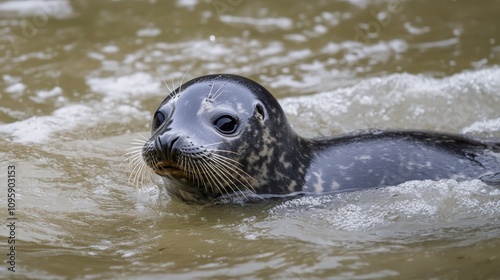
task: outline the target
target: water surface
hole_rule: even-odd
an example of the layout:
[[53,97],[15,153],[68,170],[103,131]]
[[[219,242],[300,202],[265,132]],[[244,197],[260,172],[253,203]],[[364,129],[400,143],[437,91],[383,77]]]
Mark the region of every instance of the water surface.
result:
[[[488,139],[500,139],[500,1],[306,1],[179,1],[0,1],[0,111],[1,204],[5,210],[7,165],[17,166],[17,254],[16,273],[9,272],[3,256],[0,276],[12,279],[260,279],[290,278],[369,279],[377,278],[494,279],[500,277],[500,191],[476,181],[415,181],[387,188],[345,194],[240,205],[194,206],[173,201],[151,183],[135,189],[124,172],[123,157],[133,140],[148,135],[153,110],[166,95],[166,82],[170,88],[178,86],[183,76],[188,79],[207,74],[224,72],[248,76],[266,86],[281,102],[293,127],[302,135],[310,137],[332,135],[369,127],[438,130]],[[0,239],[7,240],[7,229],[0,230]],[[0,219],[7,221],[7,211],[1,210]],[[2,257],[8,244],[2,241]]]

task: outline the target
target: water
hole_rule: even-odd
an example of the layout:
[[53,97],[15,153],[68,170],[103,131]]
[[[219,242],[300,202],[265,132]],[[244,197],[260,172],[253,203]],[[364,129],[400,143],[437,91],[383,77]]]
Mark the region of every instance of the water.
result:
[[166,86],[178,85],[185,74],[187,79],[206,74],[220,72],[240,74],[259,81],[278,97],[295,129],[303,136],[326,136],[370,127],[425,129],[451,132],[489,139],[500,139],[500,1],[354,1],[321,1],[294,3],[287,1],[180,1],[49,1],[0,1],[0,158],[2,221],[7,221],[7,165],[15,165],[17,184],[16,273],[7,270],[7,228],[0,229],[2,257],[1,278],[18,279],[179,279],[290,278],[369,279],[375,278],[500,279],[500,191],[476,181],[411,182],[379,190],[242,205],[192,206],[173,201],[153,185],[131,186],[122,163],[132,140],[148,133],[153,111],[165,95]]

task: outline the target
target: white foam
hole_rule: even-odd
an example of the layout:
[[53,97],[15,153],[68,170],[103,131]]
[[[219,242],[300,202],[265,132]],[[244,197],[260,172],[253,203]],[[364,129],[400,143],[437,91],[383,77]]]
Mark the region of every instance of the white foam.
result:
[[421,43],[414,45],[417,47],[422,49],[437,48],[443,48],[458,44],[459,42],[459,38],[451,38],[447,39],[441,40],[436,41]]
[[103,54],[95,52],[89,52],[88,54],[87,52],[87,57],[100,61],[106,60],[104,59],[106,58]]
[[491,119],[483,121],[479,121],[475,122],[469,126],[466,127],[462,129],[461,133],[467,134],[468,133],[476,133],[491,132],[495,132],[500,131],[500,118],[495,118],[497,119]]
[[113,123],[124,124],[129,123],[135,119],[147,119],[150,114],[140,111],[135,107],[128,105],[116,105],[101,103],[99,104],[91,105],[75,104],[67,105],[54,111],[51,115],[41,116],[34,116],[22,121],[6,124],[0,124],[0,133],[5,133],[11,136],[14,141],[21,143],[42,143],[50,140],[53,134],[64,132],[78,131],[100,125],[104,119],[109,124]]
[[[139,72],[127,76],[103,78],[87,78],[87,84],[93,92],[102,95],[102,100],[94,101],[90,104],[69,104],[55,110],[49,115],[41,116],[34,116],[27,119],[8,124],[0,124],[0,133],[6,133],[15,141],[25,143],[40,143],[49,140],[54,133],[78,131],[82,128],[90,128],[96,126],[101,126],[103,122],[107,124],[118,123],[127,123],[138,119],[147,123],[151,113],[139,110],[141,100],[162,93],[159,80],[146,73]],[[55,86],[52,90],[38,91],[34,98],[38,103],[54,97],[62,97],[62,89]],[[25,89],[16,84],[10,86],[17,90]]]
[[26,87],[26,85],[20,82],[18,82],[13,84],[12,84],[8,86],[5,90],[5,92],[10,93],[20,93],[25,91]]
[[198,0],[177,0],[177,5],[180,7],[187,7],[191,8],[196,6],[199,2]]
[[73,10],[69,1],[65,0],[52,1],[36,0],[28,0],[24,1],[6,1],[0,4],[0,12],[16,13],[19,15],[28,17],[31,16],[40,18],[39,22],[43,15],[44,16],[48,16],[60,19],[67,18],[73,15]]
[[394,52],[399,53],[404,52],[410,47],[406,41],[399,39],[395,39],[387,42],[385,41],[380,41],[376,43],[368,45],[359,42],[353,41],[347,41],[342,43],[341,46],[345,56],[346,63],[354,64],[359,61],[368,58],[370,58],[383,63],[387,61],[392,57]]
[[0,125],[0,132],[9,133],[14,139],[16,141],[23,143],[42,142],[48,139],[52,133],[59,131],[72,129],[78,124],[85,121],[92,122],[98,121],[95,114],[92,114],[93,112],[92,108],[84,105],[68,105],[53,112],[53,114],[48,116],[36,116],[20,121],[8,124]]
[[42,98],[40,99],[45,99],[56,96],[60,96],[63,92],[61,88],[57,86],[50,90],[41,90],[36,93],[37,97]]
[[258,28],[277,28],[286,30],[292,28],[294,22],[290,19],[285,17],[275,18],[262,18],[244,17],[229,15],[221,15],[219,19],[223,22],[233,24],[242,24],[252,26]]
[[277,78],[275,82],[270,83],[271,87],[287,87],[302,88],[306,88],[317,84],[321,82],[321,77],[315,76],[304,76],[301,80],[297,80],[297,77],[293,75],[277,75],[276,78]]
[[[466,72],[440,79],[429,77],[406,74],[394,74],[387,77],[379,77],[364,80],[355,85],[313,95],[287,98],[279,100],[295,128],[306,136],[329,135],[361,129],[377,127],[382,128],[396,128],[441,130],[455,132],[488,129],[493,132],[499,133],[496,117],[498,113],[498,105],[500,101],[500,68],[496,67],[470,72]],[[480,123],[469,128],[472,117]],[[489,127],[484,129],[483,124]]]
[[108,45],[101,48],[101,50],[102,52],[107,53],[115,53],[119,51],[120,50],[118,46],[114,45]]
[[127,76],[103,78],[88,78],[87,83],[91,90],[92,91],[104,95],[104,102],[119,101],[117,100],[126,101],[132,98],[143,97],[161,92],[161,81],[144,72],[138,72]]
[[259,56],[263,57],[266,56],[271,56],[279,53],[283,51],[284,51],[284,46],[282,42],[272,42],[267,46],[262,46],[262,48],[259,48],[258,52],[257,52]]
[[10,85],[11,84],[13,84],[21,81],[21,78],[19,77],[13,76],[6,74],[5,73],[2,77],[5,82]]
[[161,29],[157,28],[145,28],[137,31],[136,35],[139,37],[155,37],[161,34]]
[[467,181],[459,183],[453,180],[443,180],[439,181],[410,181],[393,187],[389,187],[373,190],[367,190],[328,196],[312,197],[303,197],[284,202],[270,210],[272,220],[282,216],[293,217],[298,220],[306,219],[312,223],[342,231],[361,231],[394,228],[411,231],[415,227],[422,229],[426,228],[439,228],[451,225],[458,227],[473,224],[481,224],[494,222],[500,220],[500,190],[486,185],[478,180]]

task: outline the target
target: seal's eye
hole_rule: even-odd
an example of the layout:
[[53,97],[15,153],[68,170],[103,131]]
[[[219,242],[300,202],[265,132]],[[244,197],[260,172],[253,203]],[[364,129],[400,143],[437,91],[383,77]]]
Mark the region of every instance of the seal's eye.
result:
[[156,111],[153,120],[153,129],[156,130],[165,120],[165,115],[160,111]]
[[158,108],[154,115],[152,125],[152,130],[155,130],[159,128],[165,121],[170,120],[174,111],[174,104],[172,103],[166,103],[168,104],[164,104],[159,108]]
[[214,123],[213,123],[219,131],[225,134],[231,134],[235,132],[238,126],[238,120],[232,116],[228,115],[224,115],[215,119]]

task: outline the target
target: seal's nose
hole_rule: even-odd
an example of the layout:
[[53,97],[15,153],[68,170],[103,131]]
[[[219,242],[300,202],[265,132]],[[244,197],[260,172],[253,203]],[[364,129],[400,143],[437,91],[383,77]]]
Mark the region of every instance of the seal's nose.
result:
[[163,160],[167,160],[171,162],[174,162],[177,154],[178,148],[176,144],[179,140],[179,136],[177,136],[166,134],[162,134],[157,137],[154,144],[154,147],[157,153],[159,158]]

